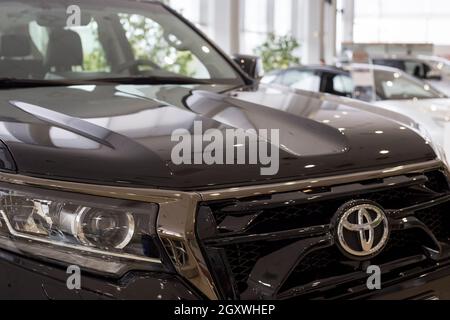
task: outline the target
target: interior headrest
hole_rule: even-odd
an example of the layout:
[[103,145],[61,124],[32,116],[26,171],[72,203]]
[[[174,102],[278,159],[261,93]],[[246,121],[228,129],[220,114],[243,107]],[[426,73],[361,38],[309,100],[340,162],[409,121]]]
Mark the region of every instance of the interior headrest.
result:
[[46,58],[46,65],[51,68],[54,68],[58,71],[70,71],[73,66],[81,66],[83,63],[83,50],[81,38],[75,31],[70,30],[58,29],[59,30],[54,30],[50,33]]
[[31,45],[29,36],[23,35],[11,34],[7,34],[0,37],[0,56],[8,58],[15,57],[25,57],[31,55]]

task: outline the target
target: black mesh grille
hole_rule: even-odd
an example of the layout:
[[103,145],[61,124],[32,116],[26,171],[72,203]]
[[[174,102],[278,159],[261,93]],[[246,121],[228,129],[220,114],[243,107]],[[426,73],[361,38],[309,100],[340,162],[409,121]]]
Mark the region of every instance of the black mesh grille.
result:
[[263,253],[263,246],[256,243],[251,243],[247,244],[237,245],[226,247],[226,253],[231,269],[235,284],[239,292],[244,292],[247,288],[247,281],[252,270],[256,263]]
[[444,242],[448,242],[450,239],[450,204],[446,203],[446,204],[441,205],[424,210],[416,212],[415,216],[427,226],[438,240]]
[[[290,230],[330,224],[332,218],[340,207],[345,203],[352,200],[363,199],[374,201],[388,211],[405,208],[430,201],[449,193],[449,189],[446,177],[441,171],[426,173],[428,181],[401,187],[390,186],[380,190],[356,190],[348,195],[323,198],[324,193],[309,190],[312,194],[308,201],[294,204],[285,202],[247,211],[230,211],[230,202],[203,204],[210,209],[217,225],[221,224],[228,216],[239,217],[257,214],[257,218],[251,221],[251,225],[239,232],[228,232],[218,227],[215,234],[220,238],[234,237],[240,235],[271,235]],[[312,250],[303,255],[294,269],[290,270],[279,292],[302,286],[326,279],[348,275],[362,270],[367,263],[382,265],[413,256],[421,255],[426,256],[427,252],[424,248],[438,249],[438,245],[433,239],[433,235],[440,241],[450,241],[450,203],[430,207],[431,208],[413,213],[416,218],[424,224],[424,230],[416,227],[408,230],[394,230],[386,247],[381,254],[369,261],[362,262],[349,259],[334,245]],[[222,281],[231,281],[238,297],[249,288],[249,278],[259,260],[286,247],[299,239],[279,240],[272,238],[257,241],[250,238],[246,241],[233,244],[214,245],[222,249],[230,275],[229,279],[218,279],[218,284]],[[247,202],[264,204],[271,198],[269,196],[259,199],[252,199]],[[368,181],[366,185],[377,184],[381,181]],[[211,265],[212,270],[214,275],[214,266]],[[431,232],[427,233],[427,227]]]
[[428,179],[428,183],[426,185],[427,187],[436,192],[440,193],[444,193],[448,192],[448,188],[449,182],[447,178],[442,172],[438,171],[433,171],[426,174],[426,175]]
[[319,279],[324,279],[356,271],[358,268],[349,264],[345,264],[346,260],[335,247],[313,252],[305,257],[300,263],[294,271],[291,276],[285,284],[283,289],[287,289],[304,284],[311,283]]
[[253,223],[253,231],[262,233],[267,232],[272,232],[296,228],[302,228],[310,226],[328,224],[331,217],[340,205],[338,202],[328,201],[329,202],[313,203],[307,205],[291,206],[283,206],[267,210],[260,214],[259,218]]

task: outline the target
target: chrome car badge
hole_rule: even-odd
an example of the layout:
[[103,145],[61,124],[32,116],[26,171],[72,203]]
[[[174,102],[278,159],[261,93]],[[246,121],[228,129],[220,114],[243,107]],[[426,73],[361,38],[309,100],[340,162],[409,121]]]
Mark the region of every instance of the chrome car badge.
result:
[[345,204],[338,210],[332,224],[335,234],[337,243],[342,252],[354,259],[362,260],[374,257],[384,249],[389,239],[389,221],[383,208],[374,202],[366,200],[360,200],[358,201],[352,201]]

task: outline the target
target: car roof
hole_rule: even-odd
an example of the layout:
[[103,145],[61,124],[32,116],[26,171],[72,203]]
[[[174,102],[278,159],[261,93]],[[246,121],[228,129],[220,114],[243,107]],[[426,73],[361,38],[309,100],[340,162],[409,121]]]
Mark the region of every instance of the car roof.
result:
[[317,71],[328,72],[338,74],[348,74],[353,69],[363,69],[376,70],[390,72],[394,73],[396,72],[401,73],[405,73],[403,71],[392,67],[371,64],[355,63],[351,63],[341,67],[329,65],[305,65],[293,67],[283,70],[277,70],[278,73],[287,71],[288,70],[312,70]]
[[371,56],[370,59],[373,60],[381,60],[400,61],[409,61],[424,62],[427,60],[420,57],[421,56],[402,55],[393,55],[391,56],[387,55],[383,56],[381,55],[379,56]]
[[317,71],[335,73],[345,73],[349,72],[339,67],[330,65],[317,65],[311,64],[313,65],[302,65],[294,66],[284,69],[277,70],[271,73],[282,73],[291,70]]
[[393,67],[380,65],[373,64],[353,63],[352,63],[348,65],[347,64],[346,68],[349,72],[352,69],[366,69],[373,70],[390,72],[394,73],[396,72],[404,74],[403,73],[405,72],[401,70]]

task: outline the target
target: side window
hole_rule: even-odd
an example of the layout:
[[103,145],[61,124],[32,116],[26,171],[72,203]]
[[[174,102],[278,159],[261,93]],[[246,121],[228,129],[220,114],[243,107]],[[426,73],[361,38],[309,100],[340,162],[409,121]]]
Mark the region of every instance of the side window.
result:
[[261,78],[261,83],[266,84],[276,83],[280,83],[281,76],[280,75],[277,71],[276,73],[270,73],[264,76],[262,80]]
[[427,64],[417,61],[406,61],[405,64],[407,73],[417,78],[422,79],[427,79],[427,76],[431,69]]
[[354,86],[353,82],[351,78],[351,77],[344,75],[336,75],[333,79],[333,89],[335,93],[341,95],[346,96],[350,96],[353,94]]
[[409,74],[417,78],[424,79],[426,78],[426,72],[424,64],[420,62],[412,61],[406,61],[405,64],[406,69],[405,71]]
[[316,92],[320,91],[320,85],[321,79],[319,75],[312,71],[293,70],[289,70],[285,72],[285,73],[282,79],[282,84],[289,87],[297,89]]

